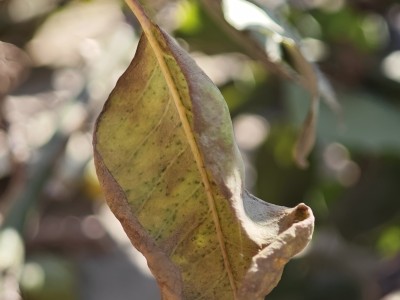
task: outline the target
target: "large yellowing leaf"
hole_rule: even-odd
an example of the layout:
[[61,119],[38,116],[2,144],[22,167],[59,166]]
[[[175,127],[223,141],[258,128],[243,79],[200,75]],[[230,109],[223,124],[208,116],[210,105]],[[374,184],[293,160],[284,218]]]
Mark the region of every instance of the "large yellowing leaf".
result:
[[114,213],[118,217],[133,245],[144,254],[161,290],[163,299],[262,299],[278,283],[284,266],[289,259],[304,248],[311,238],[314,218],[310,209],[302,203],[294,208],[286,208],[267,203],[249,194],[243,187],[243,164],[234,139],[228,109],[220,92],[183,49],[176,44],[174,40],[148,19],[136,0],[130,3],[144,30],[135,57],[109,97],[97,122],[94,135],[94,149],[96,169],[108,203]]

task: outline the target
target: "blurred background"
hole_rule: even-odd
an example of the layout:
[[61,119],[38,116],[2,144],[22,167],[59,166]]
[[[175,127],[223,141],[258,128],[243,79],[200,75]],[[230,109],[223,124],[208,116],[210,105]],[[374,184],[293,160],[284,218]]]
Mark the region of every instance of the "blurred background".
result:
[[[261,0],[257,2],[282,16],[290,29],[299,34],[298,43],[308,60],[317,64],[331,83],[342,108],[342,114],[337,115],[322,103],[318,123],[316,145],[310,157],[310,167],[304,171],[295,166],[292,156],[293,147],[309,105],[309,93],[285,72],[285,52],[271,33],[261,43],[248,27],[225,23],[218,1],[170,0],[142,1],[158,24],[175,37],[220,88],[231,111],[236,137],[246,165],[246,186],[258,197],[275,204],[290,206],[303,202],[312,207],[316,218],[316,228],[312,243],[286,266],[280,285],[266,298],[273,300],[376,300],[400,300],[400,2],[392,0]],[[141,31],[133,15],[120,0],[73,1],[69,0],[0,0],[0,45],[0,225],[0,300],[60,300],[159,299],[159,292],[143,258],[130,244],[120,226],[105,204],[95,173],[92,158],[91,136],[95,119],[116,82],[133,57]],[[266,52],[261,54],[248,46],[251,38]],[[228,0],[230,12],[234,15],[236,1]],[[245,20],[255,16],[239,14]]]

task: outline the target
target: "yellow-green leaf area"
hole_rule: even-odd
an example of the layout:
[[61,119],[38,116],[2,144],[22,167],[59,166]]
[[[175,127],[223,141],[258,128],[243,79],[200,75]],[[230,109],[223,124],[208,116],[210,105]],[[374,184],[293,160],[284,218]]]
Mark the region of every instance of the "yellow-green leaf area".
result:
[[94,135],[94,156],[97,173],[108,204],[121,223],[134,246],[144,254],[161,290],[162,298],[170,300],[191,299],[210,299],[260,300],[273,289],[279,280],[285,263],[308,244],[313,230],[313,218],[311,210],[302,203],[292,209],[269,204],[249,194],[244,188],[243,164],[233,137],[233,132],[228,109],[221,93],[184,50],[175,43],[172,38],[150,21],[136,0],[127,3],[135,13],[144,31],[134,59],[115,87],[98,118]]
[[[208,179],[212,188],[212,200],[215,204],[226,249],[222,249],[216,231],[216,225],[209,207],[205,185],[189,143],[187,134],[182,127],[182,120],[177,111],[177,107],[156,57],[146,38],[142,37],[135,59],[117,84],[109,99],[97,124],[96,138],[97,148],[105,165],[122,189],[132,212],[154,241],[179,268],[183,282],[183,299],[233,299],[234,290],[228,275],[232,275],[236,289],[249,266],[251,258],[260,248],[242,232],[240,224],[227,198],[218,186],[211,171],[207,170]],[[168,49],[165,40],[159,36],[162,53],[180,97],[180,104],[184,107],[186,116],[198,145],[201,137],[195,128],[206,124],[201,124],[204,120],[198,119],[196,124],[193,115],[194,107],[186,77],[174,56]],[[220,133],[222,147],[231,147],[233,143],[232,131],[222,126]],[[222,97],[209,82],[204,82],[203,91]],[[213,107],[207,107],[204,115],[209,114]],[[217,104],[224,104],[223,99],[218,99]],[[222,255],[222,251],[226,252],[227,262]]]

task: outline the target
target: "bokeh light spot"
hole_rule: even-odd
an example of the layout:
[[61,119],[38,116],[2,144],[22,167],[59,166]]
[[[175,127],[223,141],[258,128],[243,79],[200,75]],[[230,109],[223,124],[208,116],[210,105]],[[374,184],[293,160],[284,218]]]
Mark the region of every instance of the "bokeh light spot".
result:
[[237,143],[241,149],[250,151],[255,149],[263,143],[267,137],[269,133],[270,126],[267,120],[260,115],[250,114],[243,114],[236,117],[233,121],[234,130]]

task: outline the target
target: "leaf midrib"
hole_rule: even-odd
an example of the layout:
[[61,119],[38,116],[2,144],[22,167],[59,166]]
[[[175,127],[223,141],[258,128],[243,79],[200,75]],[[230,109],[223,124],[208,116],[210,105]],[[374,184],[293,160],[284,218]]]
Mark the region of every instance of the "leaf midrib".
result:
[[229,260],[218,214],[216,207],[215,198],[212,192],[211,184],[205,169],[205,164],[196,141],[195,137],[185,112],[185,108],[181,100],[176,84],[164,58],[162,50],[152,30],[155,26],[151,22],[140,5],[136,0],[126,0],[127,4],[133,12],[141,25],[159,64],[173,99],[181,121],[183,129],[188,141],[204,186],[209,207],[211,211],[222,256],[223,256],[224,266],[226,270],[232,290],[233,298],[237,300],[236,291],[236,286],[232,271],[231,264]]

